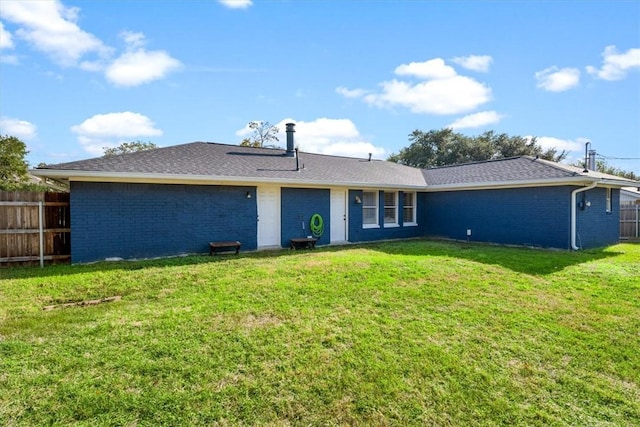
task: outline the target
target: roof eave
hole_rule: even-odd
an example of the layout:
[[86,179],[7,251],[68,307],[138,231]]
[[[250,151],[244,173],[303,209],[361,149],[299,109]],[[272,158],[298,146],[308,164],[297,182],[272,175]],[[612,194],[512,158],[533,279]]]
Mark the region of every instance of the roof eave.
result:
[[426,184],[409,184],[377,182],[337,181],[303,180],[304,178],[289,179],[262,177],[222,176],[210,175],[157,174],[139,173],[105,172],[66,170],[42,169],[35,169],[31,171],[33,175],[73,182],[115,182],[142,183],[172,184],[209,185],[246,185],[269,184],[278,184],[296,187],[345,187],[363,189],[398,189],[421,190],[426,189]]
[[432,192],[450,191],[473,190],[497,189],[514,188],[551,186],[572,185],[576,185],[581,186],[596,183],[601,186],[620,187],[629,186],[632,181],[622,179],[620,180],[582,176],[576,176],[574,177],[540,179],[505,181],[483,182],[456,184],[432,185],[427,186],[427,191]]

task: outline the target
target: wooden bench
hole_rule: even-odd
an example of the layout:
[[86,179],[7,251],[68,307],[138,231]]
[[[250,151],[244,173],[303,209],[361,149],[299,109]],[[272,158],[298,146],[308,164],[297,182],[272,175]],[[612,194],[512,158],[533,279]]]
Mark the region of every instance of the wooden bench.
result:
[[316,243],[318,239],[314,238],[291,238],[290,241],[290,248],[293,249],[314,249]]
[[231,251],[235,249],[236,256],[239,252],[241,245],[240,241],[224,241],[222,242],[209,242],[209,254],[212,255],[219,251]]

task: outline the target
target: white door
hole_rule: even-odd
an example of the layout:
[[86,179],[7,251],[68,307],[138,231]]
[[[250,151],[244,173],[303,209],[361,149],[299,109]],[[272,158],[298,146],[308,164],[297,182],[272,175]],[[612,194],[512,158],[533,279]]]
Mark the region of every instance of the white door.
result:
[[347,212],[346,209],[346,190],[339,189],[332,189],[330,197],[330,239],[331,243],[345,242],[347,240],[346,229]]
[[257,193],[258,227],[258,248],[281,246],[280,217],[280,188],[273,186],[257,186]]

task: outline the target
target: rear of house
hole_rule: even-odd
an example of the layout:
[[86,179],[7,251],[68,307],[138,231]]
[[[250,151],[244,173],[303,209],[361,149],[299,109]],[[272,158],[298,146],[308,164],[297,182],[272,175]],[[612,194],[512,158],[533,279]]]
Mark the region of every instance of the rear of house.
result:
[[200,142],[50,166],[35,170],[33,174],[69,181],[71,190],[72,262],[79,263],[115,258],[134,259],[207,252],[210,241],[241,241],[243,251],[289,247],[291,239],[312,236],[321,245],[422,237],[431,237],[566,249],[576,249],[604,246],[618,241],[619,212],[617,208],[621,183],[618,178],[595,173],[581,173],[568,167],[526,156],[426,170],[422,170],[384,161],[298,153],[293,144],[293,126],[287,128],[287,150],[254,148]]

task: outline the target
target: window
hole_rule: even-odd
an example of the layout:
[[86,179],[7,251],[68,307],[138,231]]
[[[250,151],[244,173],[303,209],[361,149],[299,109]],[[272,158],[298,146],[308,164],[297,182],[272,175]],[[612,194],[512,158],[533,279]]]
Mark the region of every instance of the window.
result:
[[610,188],[606,188],[606,212],[612,212],[612,189]]
[[385,226],[398,226],[398,213],[397,192],[388,192],[384,191],[384,222]]
[[403,225],[417,225],[416,216],[416,192],[405,192],[403,199]]
[[363,228],[369,228],[378,227],[378,193],[375,191],[364,191],[363,194],[362,212],[363,214]]

